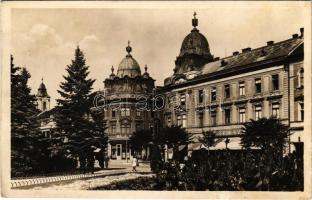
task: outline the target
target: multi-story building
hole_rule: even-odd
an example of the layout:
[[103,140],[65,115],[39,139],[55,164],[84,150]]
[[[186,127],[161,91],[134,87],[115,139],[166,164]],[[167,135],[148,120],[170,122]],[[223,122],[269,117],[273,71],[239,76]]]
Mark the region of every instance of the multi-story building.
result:
[[240,52],[236,51],[230,56],[223,58],[215,57],[211,54],[206,37],[197,30],[198,22],[195,15],[192,21],[193,28],[183,41],[181,46],[180,53],[175,62],[174,74],[166,79],[164,83],[164,89],[166,98],[166,106],[164,114],[164,120],[166,125],[178,124],[185,128],[191,134],[200,136],[203,132],[211,130],[217,133],[218,137],[224,140],[214,148],[240,148],[240,139],[242,124],[248,120],[274,116],[282,120],[285,124],[290,125],[291,131],[290,142],[299,142],[303,133],[304,107],[303,98],[303,73],[304,69],[303,60],[303,50],[304,32],[302,27],[299,34],[295,34],[289,39],[279,42],[268,41],[266,45],[255,49],[245,48]]
[[[112,73],[104,82],[104,93],[105,105],[104,109],[105,121],[109,138],[108,151],[108,155],[113,159],[128,159],[132,157],[134,153],[130,151],[129,140],[130,136],[136,131],[150,129],[153,125],[153,114],[152,110],[148,108],[150,100],[155,90],[154,81],[153,77],[152,79],[147,71],[147,66],[145,66],[145,72],[142,74],[138,63],[131,54],[132,48],[128,45],[126,48],[127,54],[119,64],[116,76],[114,73],[114,68],[112,67]],[[137,152],[138,156],[147,156],[148,152]]]
[[[192,21],[193,28],[183,41],[176,61],[173,75],[165,79],[163,87],[155,87],[153,78],[149,75],[145,65],[145,72],[141,73],[141,67],[131,54],[132,49],[128,44],[126,48],[127,54],[121,61],[115,75],[113,66],[111,75],[104,82],[104,92],[96,92],[93,95],[98,97],[100,93],[104,95],[104,118],[109,138],[107,153],[113,159],[124,159],[131,158],[133,154],[130,149],[129,138],[135,132],[141,130],[152,129],[154,133],[161,131],[159,127],[168,126],[175,124],[180,125],[197,138],[207,131],[215,131],[221,141],[215,148],[228,148],[233,149],[240,148],[240,140],[242,124],[248,120],[274,116],[282,120],[282,122],[290,126],[290,143],[301,142],[303,131],[304,109],[304,96],[303,92],[304,80],[303,50],[304,32],[302,27],[299,34],[295,34],[290,38],[281,42],[268,41],[266,45],[255,49],[245,48],[240,52],[236,51],[230,56],[224,58],[214,57],[210,51],[208,40],[197,28],[198,20],[195,15]],[[42,131],[50,135],[55,126],[53,118],[55,110],[49,108],[50,99],[45,86],[42,82],[37,93],[38,103],[38,108],[43,111],[39,116]],[[162,94],[165,99],[165,106],[163,110],[154,110],[149,106],[154,104],[155,96]],[[142,156],[148,154],[148,150],[138,153]],[[196,145],[188,147],[192,149]]]

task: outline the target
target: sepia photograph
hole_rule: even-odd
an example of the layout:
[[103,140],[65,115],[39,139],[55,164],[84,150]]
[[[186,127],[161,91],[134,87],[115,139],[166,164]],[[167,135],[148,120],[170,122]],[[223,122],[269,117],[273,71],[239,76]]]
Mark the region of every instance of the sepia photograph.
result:
[[2,6],[2,31],[1,116],[1,157],[2,195],[13,197],[78,197],[123,198],[190,198],[255,199],[260,198],[307,199],[311,197],[311,2],[301,2],[123,2],[114,2],[18,2],[4,2]]

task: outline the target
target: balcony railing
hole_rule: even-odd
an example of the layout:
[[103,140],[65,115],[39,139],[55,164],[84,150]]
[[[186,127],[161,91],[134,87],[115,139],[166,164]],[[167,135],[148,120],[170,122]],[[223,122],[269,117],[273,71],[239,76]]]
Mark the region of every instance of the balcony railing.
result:
[[232,137],[236,136],[241,136],[242,134],[241,129],[242,131],[242,125],[238,124],[234,125],[225,125],[209,126],[199,127],[194,126],[192,127],[186,128],[188,132],[195,134],[201,134],[204,132],[208,131],[212,131],[216,133],[218,137],[219,136],[226,137],[232,136]]

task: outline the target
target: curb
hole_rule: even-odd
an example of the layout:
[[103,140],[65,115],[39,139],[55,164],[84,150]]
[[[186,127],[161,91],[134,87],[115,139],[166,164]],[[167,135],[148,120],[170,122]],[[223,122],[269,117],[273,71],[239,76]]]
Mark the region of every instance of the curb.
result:
[[27,186],[33,186],[48,183],[53,183],[63,181],[73,180],[77,180],[85,178],[90,178],[104,176],[114,175],[114,173],[118,174],[123,173],[125,173],[125,171],[115,172],[117,171],[106,171],[106,174],[104,170],[104,173],[94,174],[86,174],[72,175],[55,177],[51,177],[39,178],[23,180],[24,179],[16,180],[11,180],[10,185],[12,190],[13,189],[14,189]]

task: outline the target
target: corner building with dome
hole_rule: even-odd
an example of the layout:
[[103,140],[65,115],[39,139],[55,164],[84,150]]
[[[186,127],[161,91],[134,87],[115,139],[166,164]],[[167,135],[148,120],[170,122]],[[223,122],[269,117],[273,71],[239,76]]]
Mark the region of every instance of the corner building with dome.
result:
[[[130,150],[129,139],[134,132],[142,130],[150,129],[153,124],[152,117],[153,119],[153,112],[147,108],[148,101],[151,97],[155,88],[154,84],[155,80],[151,77],[147,71],[147,66],[144,67],[145,72],[141,73],[141,68],[139,64],[131,54],[132,49],[129,43],[126,48],[127,54],[121,61],[118,67],[116,74],[113,66],[111,69],[111,74],[104,82],[104,93],[105,105],[107,105],[104,110],[104,118],[109,138],[109,142],[107,151],[109,158],[119,160],[131,159],[135,153]],[[145,149],[141,152],[136,152],[137,156],[140,158],[148,157],[149,153],[149,149]]]
[[303,92],[304,82],[304,29],[300,28],[300,34],[293,34],[290,38],[279,42],[269,41],[263,46],[254,49],[247,47],[224,58],[214,57],[211,53],[207,38],[198,29],[198,20],[195,12],[192,21],[193,28],[183,41],[171,76],[165,79],[163,91],[166,98],[166,104],[164,112],[164,126],[179,125],[185,128],[187,132],[195,137],[193,143],[188,146],[189,151],[201,148],[200,143],[195,139],[208,131],[214,131],[217,135],[219,143],[211,149],[241,149],[240,140],[243,123],[252,119],[256,120],[262,117],[276,117],[290,127],[290,136],[286,150],[287,152],[292,150],[302,142],[303,135],[304,107],[304,96]]

